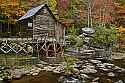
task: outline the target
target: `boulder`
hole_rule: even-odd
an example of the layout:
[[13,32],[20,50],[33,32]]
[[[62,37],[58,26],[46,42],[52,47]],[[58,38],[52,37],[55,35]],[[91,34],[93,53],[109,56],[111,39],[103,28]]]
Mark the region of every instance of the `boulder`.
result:
[[43,61],[40,61],[39,64],[48,65],[48,63]]
[[35,76],[39,74],[40,73],[32,73],[33,76]]
[[64,66],[62,65],[58,66],[52,71],[55,73],[60,73],[64,70]]
[[[4,80],[1,78],[0,78],[0,81]],[[0,82],[0,83],[1,83],[2,82]]]
[[90,77],[88,75],[84,74],[80,74],[82,79],[89,79]]
[[64,76],[60,76],[58,80],[59,83],[62,83],[64,80]]
[[80,72],[77,68],[73,68],[72,72],[76,75],[80,74]]
[[54,70],[53,69],[53,73],[57,73],[58,74],[62,72],[55,70]]
[[80,80],[73,77],[67,77],[69,78],[65,78],[63,82],[64,83],[82,83],[79,81]]
[[106,63],[102,63],[106,66],[112,66],[113,68],[114,64]]
[[26,70],[22,73],[25,75],[31,72],[29,71],[31,70]]
[[91,65],[87,65],[86,67],[88,68],[95,69],[95,66]]
[[37,68],[37,70],[41,71],[42,69],[41,68]]
[[100,83],[98,82],[89,82],[92,83]]
[[76,63],[75,65],[74,63],[74,68],[82,68],[82,64],[78,63]]
[[99,68],[105,72],[108,72],[112,70],[105,68],[104,68]]
[[121,80],[119,80],[114,83],[125,83]]
[[89,60],[91,63],[96,64],[101,63],[101,61],[97,60]]
[[52,71],[56,68],[51,66],[47,66],[43,68],[47,71]]
[[45,66],[42,64],[36,64],[36,67],[43,68]]
[[121,68],[117,66],[116,65],[113,69],[115,72],[120,73],[125,73],[125,69],[123,68]]
[[16,69],[12,71],[11,70],[11,74],[13,78],[17,79],[21,78],[24,74],[25,70],[21,69]]
[[99,80],[101,78],[98,77],[96,78],[95,78],[91,81],[95,82]]
[[115,74],[113,72],[109,72],[107,75],[110,77],[115,77]]
[[105,68],[105,65],[103,64],[97,64],[97,66],[96,64],[97,68]]
[[87,67],[87,68],[80,70],[81,73],[89,74],[91,73],[95,74],[93,73],[97,73],[97,70],[93,69]]

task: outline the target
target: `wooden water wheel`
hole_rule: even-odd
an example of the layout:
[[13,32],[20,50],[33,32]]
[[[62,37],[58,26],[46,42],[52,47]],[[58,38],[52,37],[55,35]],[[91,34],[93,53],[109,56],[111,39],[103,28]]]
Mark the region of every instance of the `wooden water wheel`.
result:
[[61,54],[62,54],[63,50],[63,48],[60,44],[56,43],[50,43],[47,47],[48,56],[51,57],[55,57]]
[[49,42],[45,43],[45,42],[40,45],[41,46],[40,53],[41,57],[44,57],[42,56],[47,57],[54,57],[61,56],[63,53],[64,46],[60,45],[59,43]]

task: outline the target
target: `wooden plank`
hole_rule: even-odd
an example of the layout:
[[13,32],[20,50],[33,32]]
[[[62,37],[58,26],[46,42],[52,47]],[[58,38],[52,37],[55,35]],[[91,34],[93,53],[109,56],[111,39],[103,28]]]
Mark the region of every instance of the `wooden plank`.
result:
[[17,41],[28,40],[32,40],[34,38],[0,38],[1,41],[5,41],[8,40],[13,41]]

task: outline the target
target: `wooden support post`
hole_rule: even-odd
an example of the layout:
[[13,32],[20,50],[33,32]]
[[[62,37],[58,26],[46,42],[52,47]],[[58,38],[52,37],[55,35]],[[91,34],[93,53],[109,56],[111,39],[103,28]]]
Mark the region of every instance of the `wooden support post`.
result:
[[53,39],[54,51],[54,57],[57,57],[56,51],[56,47],[55,42]]
[[46,53],[46,57],[48,57],[48,47],[46,46],[48,34],[47,34],[45,38],[45,45]]
[[39,44],[38,46],[39,43],[37,39],[37,49],[38,59],[40,59],[39,52]]

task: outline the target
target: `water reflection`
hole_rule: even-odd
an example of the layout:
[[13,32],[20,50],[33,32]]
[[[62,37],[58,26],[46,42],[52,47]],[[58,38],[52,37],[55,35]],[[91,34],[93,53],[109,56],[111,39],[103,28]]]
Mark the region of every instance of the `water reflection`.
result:
[[0,83],[7,83],[7,82],[0,80]]
[[25,76],[22,78],[18,80],[14,80],[9,83],[58,83],[58,81],[59,75],[51,73],[52,72],[42,72],[38,75],[40,76]]
[[125,68],[125,58],[123,59],[117,59],[113,60],[113,63],[118,66],[122,68]]

